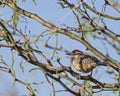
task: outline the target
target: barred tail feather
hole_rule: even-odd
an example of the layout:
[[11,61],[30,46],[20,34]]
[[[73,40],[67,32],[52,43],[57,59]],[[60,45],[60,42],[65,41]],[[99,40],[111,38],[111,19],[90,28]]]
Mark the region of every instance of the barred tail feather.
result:
[[98,65],[105,66],[106,66],[108,65],[104,62],[98,62]]

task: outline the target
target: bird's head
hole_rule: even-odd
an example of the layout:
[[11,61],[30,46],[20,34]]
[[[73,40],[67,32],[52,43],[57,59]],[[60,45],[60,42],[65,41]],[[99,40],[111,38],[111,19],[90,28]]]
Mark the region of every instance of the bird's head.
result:
[[82,55],[84,53],[81,51],[76,49],[76,50],[71,51],[73,52],[69,52],[65,55],[75,56],[76,55]]

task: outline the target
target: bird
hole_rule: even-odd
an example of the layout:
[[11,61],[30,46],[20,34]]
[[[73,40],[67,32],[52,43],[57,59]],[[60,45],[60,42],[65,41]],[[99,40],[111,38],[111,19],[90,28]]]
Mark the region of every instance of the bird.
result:
[[65,54],[70,56],[70,60],[72,64],[75,68],[76,69],[80,72],[87,73],[91,71],[95,68],[100,65],[105,66],[106,66],[105,62],[100,61],[100,60],[95,57],[82,52],[82,51],[76,49],[71,52],[67,52],[69,53]]

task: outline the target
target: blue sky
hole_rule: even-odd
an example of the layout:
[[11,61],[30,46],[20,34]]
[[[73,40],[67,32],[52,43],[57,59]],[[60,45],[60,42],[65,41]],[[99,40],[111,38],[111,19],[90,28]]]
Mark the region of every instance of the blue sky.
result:
[[[58,5],[56,0],[37,0],[37,5],[36,7],[32,1],[33,0],[26,0],[26,2],[25,3],[21,2],[23,0],[19,0],[18,5],[26,10],[36,14],[43,18],[51,23],[55,24],[55,25],[63,27],[61,24],[66,24],[69,26],[77,26],[76,21],[70,10],[66,9],[63,9]],[[38,70],[34,71],[30,73],[29,71],[31,68],[35,68],[37,67],[29,64],[20,57],[19,57],[15,51],[13,51],[15,60],[14,68],[16,73],[17,78],[19,78],[26,82],[30,83],[35,82],[43,82],[45,83],[38,85],[33,85],[32,83],[33,88],[37,89],[39,92],[37,96],[48,96],[51,92],[51,88],[47,82],[44,82],[46,80],[42,73]],[[79,49],[85,52],[86,52],[86,48],[80,43],[76,42],[78,41],[73,40],[68,37],[62,35],[58,35],[58,47],[62,46],[63,48],[68,50],[71,51],[75,49]],[[27,18],[28,19],[28,23],[24,23],[22,18],[21,20],[20,18],[20,24],[19,22],[18,27],[24,30],[24,29],[27,24],[27,33],[28,33],[30,29],[32,35],[37,35],[46,30],[48,29],[37,22],[37,21]],[[1,93],[3,94],[12,86],[13,82],[13,78],[8,74],[0,71],[0,86],[2,86],[0,89],[0,95]],[[96,77],[96,78],[100,78],[98,77],[101,76],[101,78],[101,81],[110,82],[114,82],[114,79],[112,79],[113,77],[107,74],[103,74],[103,71],[104,73],[105,69],[104,67],[96,68],[96,70],[100,70],[99,71],[98,73]],[[105,55],[106,51],[104,45],[103,47],[103,42],[105,41],[96,40],[89,38],[92,45],[100,51],[104,53]],[[9,65],[11,65],[11,53],[9,49],[5,48],[1,48],[0,51],[0,53]],[[0,14],[2,14],[2,16],[1,16],[4,20],[8,20],[11,18],[12,14],[12,12],[10,8],[6,7],[0,9]],[[106,20],[106,23],[109,24],[109,28],[118,33],[120,32],[119,27],[120,23],[119,21],[111,22],[113,21],[111,20]],[[15,87],[18,91],[19,96],[21,96],[21,92],[23,94],[27,94],[28,92],[25,86],[21,85],[21,84],[16,82]],[[59,53],[61,60],[62,64],[69,66],[70,64],[69,57],[66,56],[65,53],[61,52]],[[119,61],[120,59],[120,58],[115,52],[112,48],[107,45],[105,46],[108,47],[108,51],[112,57]],[[39,44],[38,43],[40,49],[41,48],[46,56],[51,57],[52,51],[48,49],[47,49]],[[66,92],[57,92],[57,95],[55,96],[62,96],[60,95],[67,96],[71,95]],[[25,73],[23,75],[19,65],[21,61],[22,62],[25,69]],[[49,44],[54,46],[55,44],[55,36],[53,36],[51,40],[50,38]],[[116,14],[117,17],[117,14],[112,12],[111,13],[111,9],[107,9],[107,12],[112,15]],[[40,42],[45,42],[48,36],[45,37],[40,39]],[[56,85],[57,90],[62,89],[57,82]],[[104,96],[104,94],[106,94],[110,95],[112,93],[108,92],[105,92],[101,95]],[[98,1],[98,7],[100,7],[100,1]],[[35,40],[35,38],[33,37],[29,37],[33,40]],[[57,63],[55,62],[54,62],[55,64]],[[21,90],[24,89],[26,90]]]

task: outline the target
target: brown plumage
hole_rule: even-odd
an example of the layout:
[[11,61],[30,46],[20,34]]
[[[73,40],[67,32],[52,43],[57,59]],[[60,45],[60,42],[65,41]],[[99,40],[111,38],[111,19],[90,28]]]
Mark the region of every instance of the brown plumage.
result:
[[67,54],[68,56],[69,54],[71,58],[71,62],[76,69],[81,72],[85,72],[86,73],[91,71],[97,66],[101,65],[105,66],[107,65],[103,62],[102,62],[93,56],[89,55],[86,54],[81,51],[77,50],[73,50],[73,51]]

